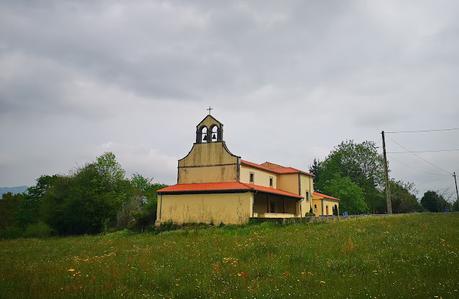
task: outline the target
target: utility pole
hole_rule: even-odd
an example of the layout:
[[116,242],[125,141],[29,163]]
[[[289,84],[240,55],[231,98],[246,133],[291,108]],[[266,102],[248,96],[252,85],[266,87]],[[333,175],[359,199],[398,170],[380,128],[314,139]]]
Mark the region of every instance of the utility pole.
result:
[[459,201],[459,195],[457,183],[456,173],[454,171],[453,173],[453,177],[455,182],[456,194],[457,201]]
[[386,184],[386,189],[385,187],[386,194],[387,214],[392,214],[392,208],[390,194],[390,189],[388,169],[387,156],[386,152],[385,137],[385,132],[383,131],[381,132],[382,136],[383,153],[384,161],[385,178]]

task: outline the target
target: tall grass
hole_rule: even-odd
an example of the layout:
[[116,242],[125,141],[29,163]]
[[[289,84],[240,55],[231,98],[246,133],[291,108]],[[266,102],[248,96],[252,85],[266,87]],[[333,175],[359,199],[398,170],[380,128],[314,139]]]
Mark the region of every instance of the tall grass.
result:
[[0,241],[0,298],[78,298],[85,297],[104,298],[127,297],[208,298],[282,298],[287,297],[352,298],[426,298],[436,296],[446,298],[459,298],[459,213],[444,214],[422,214],[374,218],[355,219],[326,223],[306,223],[283,226],[269,223],[236,227],[179,230],[162,233],[158,235],[120,232],[105,235],[47,239],[25,239]]

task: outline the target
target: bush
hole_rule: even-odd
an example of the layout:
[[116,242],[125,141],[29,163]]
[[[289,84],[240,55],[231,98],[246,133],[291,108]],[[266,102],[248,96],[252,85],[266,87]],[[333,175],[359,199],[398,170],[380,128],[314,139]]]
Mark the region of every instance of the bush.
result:
[[159,232],[170,231],[180,229],[181,227],[180,225],[176,224],[171,221],[166,221],[168,222],[161,223],[157,228],[156,226],[156,231]]
[[13,239],[22,237],[23,233],[23,231],[21,228],[17,227],[7,227],[7,228],[0,230],[0,239]]
[[48,237],[54,234],[54,231],[46,224],[42,222],[38,222],[38,223],[28,225],[25,230],[23,234],[23,237],[30,238],[43,238]]
[[135,196],[129,200],[125,202],[117,214],[117,228],[125,228],[132,229],[136,227],[136,215],[142,211],[142,206],[141,197]]

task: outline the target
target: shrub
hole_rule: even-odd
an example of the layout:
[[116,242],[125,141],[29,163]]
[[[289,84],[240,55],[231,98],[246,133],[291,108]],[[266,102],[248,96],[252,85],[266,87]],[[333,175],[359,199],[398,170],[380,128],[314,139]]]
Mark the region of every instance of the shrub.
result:
[[156,231],[159,232],[169,231],[176,230],[180,228],[181,228],[181,226],[176,224],[171,221],[169,221],[167,222],[161,223],[157,228],[156,226]]
[[44,238],[53,235],[54,231],[46,224],[42,222],[38,222],[38,223],[28,225],[25,230],[23,234],[23,237],[30,238]]
[[137,196],[133,196],[133,197],[124,203],[122,207],[117,214],[117,228],[127,228],[132,229],[136,227],[136,215],[142,211],[142,205],[141,198]]
[[0,239],[13,239],[22,237],[23,231],[21,228],[15,226],[13,227],[8,227],[4,229],[0,230]]

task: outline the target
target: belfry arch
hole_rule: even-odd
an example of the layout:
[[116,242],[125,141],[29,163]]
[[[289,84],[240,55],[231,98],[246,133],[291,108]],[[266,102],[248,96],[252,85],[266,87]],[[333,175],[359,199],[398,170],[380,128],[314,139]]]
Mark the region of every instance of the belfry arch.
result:
[[202,143],[223,142],[223,124],[221,123],[212,116],[208,115],[196,126],[196,143],[200,144]]
[[204,125],[199,127],[198,128],[196,134],[196,143],[205,143],[209,142],[209,128],[208,130],[207,126]]

